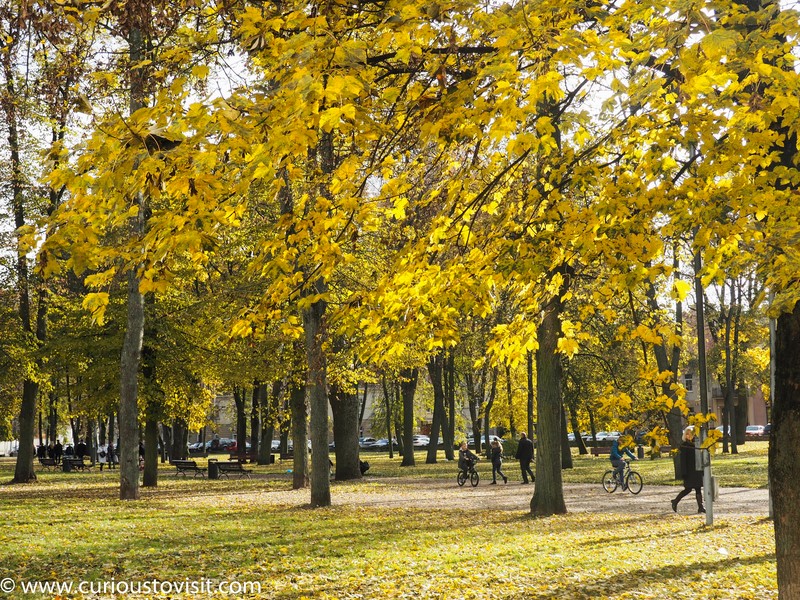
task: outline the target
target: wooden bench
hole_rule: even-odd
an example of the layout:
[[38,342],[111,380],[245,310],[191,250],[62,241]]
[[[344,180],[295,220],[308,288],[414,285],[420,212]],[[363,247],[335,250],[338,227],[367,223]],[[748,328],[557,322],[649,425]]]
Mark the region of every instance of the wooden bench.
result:
[[250,478],[250,474],[252,473],[252,469],[245,469],[242,465],[242,463],[236,462],[218,462],[217,467],[220,477],[224,476],[228,479],[231,474],[238,474],[240,478],[245,477]]
[[202,476],[200,477],[205,477],[206,468],[202,468],[198,467],[196,461],[192,460],[173,460],[170,464],[176,467],[176,476],[182,475],[186,478],[187,473],[193,473],[193,477]]
[[64,464],[68,463],[70,467],[65,467],[65,470],[76,471],[80,470],[81,471],[90,470],[93,465],[90,463],[85,463],[83,459],[84,458],[80,458],[72,456],[65,456],[62,460]]
[[601,447],[596,447],[592,446],[594,447],[590,447],[590,452],[592,456],[610,455],[611,450],[611,446]]
[[252,463],[258,461],[258,455],[251,452],[247,452],[242,458],[238,453],[229,453],[229,460],[232,461],[244,462],[248,462],[248,461]]
[[55,470],[58,466],[54,458],[48,458],[39,458],[39,464],[44,468],[49,470],[51,469]]

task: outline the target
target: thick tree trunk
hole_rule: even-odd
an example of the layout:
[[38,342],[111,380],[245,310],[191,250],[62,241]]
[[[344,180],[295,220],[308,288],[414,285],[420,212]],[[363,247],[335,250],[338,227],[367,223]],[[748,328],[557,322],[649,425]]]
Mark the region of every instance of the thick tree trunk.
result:
[[401,392],[404,415],[403,432],[403,441],[404,451],[401,466],[415,466],[415,461],[413,441],[414,429],[414,399],[418,377],[418,369],[405,369],[401,371]]
[[539,347],[536,353],[538,434],[538,455],[536,463],[536,487],[530,503],[531,513],[536,516],[547,516],[566,513],[561,472],[561,445],[560,441],[561,425],[561,362],[558,350],[558,341],[561,330],[561,301],[556,297],[545,310],[542,321],[537,330]]
[[19,419],[19,445],[14,477],[11,483],[27,483],[37,479],[34,469],[34,441],[36,402],[39,387],[37,383],[26,379],[23,383],[23,393]]
[[775,390],[772,428],[769,451],[769,473],[774,512],[775,543],[776,549],[778,589],[780,599],[785,600],[800,598],[800,504],[797,500],[800,495],[800,462],[797,458],[797,449],[800,444],[800,352],[796,351],[800,343],[800,302],[791,313],[780,316],[777,323],[775,350]]
[[333,428],[335,447],[335,478],[339,481],[343,480],[360,479],[362,475],[359,466],[359,426],[358,421],[359,403],[357,395],[345,393],[337,386],[331,386],[331,396],[330,400],[333,419]]
[[172,459],[185,460],[188,456],[187,442],[188,438],[188,426],[186,422],[180,418],[173,419],[172,429],[171,450],[170,455]]
[[293,470],[293,489],[307,488],[309,484],[309,454],[307,450],[308,444],[308,415],[305,386],[297,384],[292,387],[290,394],[290,402],[292,429],[292,435],[294,447]]
[[[302,312],[304,325],[308,371],[307,387],[310,406],[310,421],[312,449],[311,482],[311,507],[329,506],[331,502],[329,471],[330,461],[328,443],[328,407],[327,384],[327,367],[325,353],[323,348],[324,334],[324,317],[326,306],[324,301],[318,300]],[[325,291],[324,281],[318,280],[314,292],[321,294]]]

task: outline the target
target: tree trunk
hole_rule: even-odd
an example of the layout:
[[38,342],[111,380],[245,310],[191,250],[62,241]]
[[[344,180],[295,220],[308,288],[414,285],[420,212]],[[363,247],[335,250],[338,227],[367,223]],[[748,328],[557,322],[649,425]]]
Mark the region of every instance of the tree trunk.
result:
[[[311,507],[329,506],[331,502],[329,471],[330,463],[328,443],[328,408],[327,385],[327,367],[325,353],[323,348],[324,334],[324,317],[326,310],[325,301],[317,300],[303,311],[303,319],[305,335],[308,376],[307,382],[310,407],[310,419],[312,450],[311,481]],[[323,294],[326,286],[322,280],[317,280],[314,293]]]
[[247,419],[246,416],[246,389],[237,385],[234,389],[234,400],[236,408],[236,429],[237,455],[239,460],[244,462],[246,458]]
[[536,463],[536,487],[530,503],[531,513],[536,516],[547,516],[566,513],[561,472],[560,436],[561,428],[561,360],[558,351],[558,341],[561,330],[561,322],[560,318],[562,307],[560,298],[554,298],[546,308],[537,332],[539,347],[536,352],[538,435],[538,455]]
[[414,399],[418,377],[418,369],[405,369],[401,371],[401,390],[404,420],[403,427],[403,443],[404,447],[403,458],[401,466],[415,466],[415,461],[413,441],[414,429]]
[[534,422],[534,399],[535,395],[534,391],[533,368],[533,353],[528,350],[526,363],[527,371],[527,435],[530,440],[535,440]]
[[359,464],[359,427],[358,423],[359,407],[358,395],[345,393],[339,387],[334,385],[331,389],[330,399],[333,418],[333,430],[335,446],[335,480],[361,479]]
[[444,378],[444,390],[445,404],[447,408],[447,418],[446,435],[444,436],[445,448],[445,456],[448,461],[454,460],[455,431],[456,417],[455,380],[455,366],[453,353],[449,352],[445,361]]
[[781,315],[777,322],[775,349],[775,391],[772,427],[769,450],[769,473],[774,512],[775,541],[777,565],[777,575],[779,598],[787,600],[800,598],[800,503],[796,502],[800,494],[800,463],[797,459],[797,448],[800,444],[800,354],[796,351],[800,343],[800,304],[796,304],[792,313]]
[[144,440],[145,451],[143,479],[142,483],[143,487],[156,487],[158,482],[158,422],[154,416],[148,416],[145,423]]
[[492,410],[496,395],[498,372],[496,368],[493,368],[491,372],[491,383],[489,396],[485,404],[483,419],[483,432],[487,455],[489,453],[491,448],[489,440],[490,422],[491,410]]
[[138,387],[138,375],[144,328],[144,312],[143,297],[139,290],[139,280],[135,270],[131,269],[128,273],[128,314],[121,361],[121,386],[119,414],[120,445],[118,449],[120,462],[120,500],[139,500],[139,462]]
[[250,431],[251,455],[255,457],[259,457],[260,441],[260,411],[261,395],[263,388],[259,381],[254,381],[252,397],[252,405],[250,419]]
[[432,384],[434,395],[434,405],[429,446],[426,459],[426,464],[436,464],[437,460],[439,435],[444,419],[444,388],[443,383],[444,357],[444,353],[442,352],[430,358],[427,364],[429,376]]
[[382,384],[385,406],[385,423],[387,434],[389,441],[389,457],[390,459],[394,457],[394,452],[392,440],[393,436],[392,435],[392,405],[385,374],[382,375]]
[[513,390],[511,378],[511,370],[510,366],[506,366],[506,387],[509,417],[509,430],[512,438],[516,438],[517,431],[514,417],[513,404]]
[[562,469],[569,469],[573,468],[573,463],[571,450],[568,438],[568,433],[566,415],[566,410],[562,405],[561,414],[561,437],[560,435],[561,443],[561,463]]
[[[261,450],[259,454],[259,464],[269,464],[269,456],[272,452],[272,442],[275,431],[274,425],[280,404],[280,399],[284,383],[280,380],[276,380],[272,385],[269,406],[263,406],[262,415]],[[264,389],[262,398],[266,398],[266,384],[262,384]]]
[[294,384],[290,392],[290,403],[292,430],[292,435],[294,447],[293,470],[293,489],[307,488],[309,484],[309,454],[307,450],[308,444],[308,413],[306,399],[306,389],[304,385]]
[[[127,275],[128,290],[127,319],[121,359],[121,383],[119,417],[120,441],[119,453],[120,463],[120,500],[139,499],[139,463],[138,448],[139,440],[138,409],[138,376],[141,358],[145,322],[143,297],[139,285],[138,266],[130,266]],[[145,29],[149,21],[150,5],[145,2],[126,4],[126,20],[129,25],[127,36],[130,63],[138,67],[129,70],[130,80],[130,103],[129,110],[132,115],[144,106],[145,84],[148,69],[137,66],[145,59]],[[140,239],[145,229],[146,202],[140,190],[134,197],[139,210],[136,217],[132,219],[132,234]]]
[[179,418],[173,419],[172,430],[172,442],[170,456],[174,459],[185,460],[188,456],[187,442],[188,438],[188,426],[185,420]]

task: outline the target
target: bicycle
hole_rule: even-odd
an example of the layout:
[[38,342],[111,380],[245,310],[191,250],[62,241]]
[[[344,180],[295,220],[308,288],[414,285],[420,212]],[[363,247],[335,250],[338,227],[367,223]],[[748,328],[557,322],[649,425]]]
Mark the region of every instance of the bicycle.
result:
[[632,470],[628,460],[625,460],[625,465],[621,479],[616,475],[613,469],[605,472],[602,479],[603,488],[609,493],[613,493],[618,487],[622,487],[623,491],[626,489],[635,495],[641,491],[643,486],[643,481],[641,475],[637,472]]
[[459,470],[457,477],[457,482],[459,486],[463,486],[468,479],[470,482],[472,487],[476,487],[479,482],[479,473],[475,470],[474,463],[470,463],[466,470]]

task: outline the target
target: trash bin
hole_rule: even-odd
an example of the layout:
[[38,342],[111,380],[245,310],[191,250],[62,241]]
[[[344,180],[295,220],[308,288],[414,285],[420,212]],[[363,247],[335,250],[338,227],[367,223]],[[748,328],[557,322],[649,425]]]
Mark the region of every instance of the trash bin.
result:
[[637,448],[637,458],[640,459],[644,459],[645,454],[644,451],[644,447],[640,444]]
[[72,462],[69,460],[67,460],[66,459],[62,461],[62,470],[67,473],[72,471]]
[[208,479],[220,479],[218,466],[217,459],[209,459],[208,464]]

